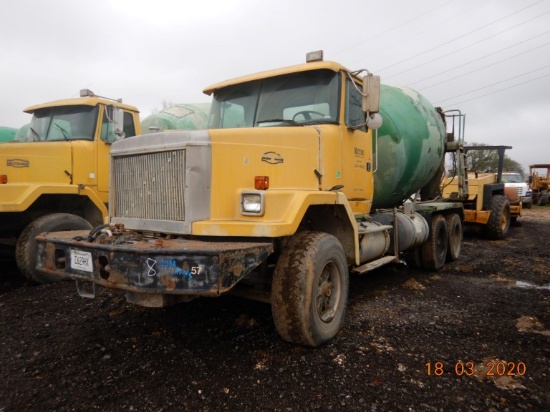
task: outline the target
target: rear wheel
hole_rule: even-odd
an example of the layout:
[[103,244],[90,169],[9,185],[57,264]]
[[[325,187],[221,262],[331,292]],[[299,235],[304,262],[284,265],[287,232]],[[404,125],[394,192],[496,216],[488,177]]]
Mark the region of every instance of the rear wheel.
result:
[[272,313],[276,328],[281,337],[290,342],[316,347],[334,337],[342,325],[347,304],[349,284],[347,261],[340,242],[332,235],[319,232],[300,232],[291,238],[279,257],[273,277],[272,292]]
[[445,218],[447,227],[448,237],[448,247],[446,261],[457,261],[460,255],[463,237],[462,223],[459,215],[454,213],[449,215]]
[[437,214],[433,216],[430,228],[430,233],[426,242],[422,247],[421,250],[422,263],[424,268],[430,270],[439,270],[444,264],[446,260],[448,245],[447,225],[444,216]]
[[36,219],[25,228],[17,240],[16,249],[16,263],[21,273],[30,280],[39,283],[51,283],[63,279],[55,275],[39,273],[35,270],[37,262],[38,246],[35,237],[41,233],[46,232],[92,229],[91,223],[76,215],[65,213],[56,213],[42,216]]
[[510,205],[508,199],[502,195],[493,195],[491,202],[491,214],[485,228],[485,232],[489,238],[497,240],[506,238],[509,231],[511,220]]

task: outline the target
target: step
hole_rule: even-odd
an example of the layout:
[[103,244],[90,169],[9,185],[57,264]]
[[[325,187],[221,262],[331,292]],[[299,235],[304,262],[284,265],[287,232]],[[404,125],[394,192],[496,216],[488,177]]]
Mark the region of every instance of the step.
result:
[[370,233],[374,233],[393,229],[393,225],[388,225],[374,226],[375,225],[364,228],[363,229],[360,225],[358,231],[359,235],[362,235]]
[[360,266],[356,268],[352,269],[352,272],[360,274],[370,271],[389,263],[393,261],[393,262],[397,262],[398,258],[397,257],[392,255],[389,255],[367,263]]

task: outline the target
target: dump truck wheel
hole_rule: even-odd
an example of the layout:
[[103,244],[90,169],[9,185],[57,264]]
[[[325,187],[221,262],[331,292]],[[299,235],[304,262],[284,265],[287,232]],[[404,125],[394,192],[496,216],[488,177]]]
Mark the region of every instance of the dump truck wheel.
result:
[[319,232],[300,232],[292,237],[283,250],[278,260],[273,277],[271,298],[273,319],[277,330],[281,337],[287,341],[315,347],[333,338],[341,328],[347,304],[349,285],[349,275],[346,258],[340,242],[332,235]]
[[454,213],[449,215],[445,218],[447,227],[448,239],[448,247],[446,260],[450,262],[458,260],[460,255],[463,237],[462,223],[459,215]]
[[489,238],[497,240],[506,238],[508,234],[511,222],[511,218],[510,205],[508,199],[502,195],[496,195],[492,197],[491,204],[491,214],[485,228],[485,232]]
[[16,263],[21,273],[30,280],[39,283],[51,283],[63,279],[55,275],[39,273],[35,269],[37,262],[38,245],[35,239],[38,234],[45,232],[92,229],[91,223],[76,215],[65,213],[55,213],[40,217],[31,222],[23,231],[17,240],[16,249]]
[[433,216],[430,228],[430,233],[426,242],[421,249],[422,263],[424,268],[428,270],[439,270],[445,263],[447,255],[448,245],[447,225],[444,215],[437,214]]

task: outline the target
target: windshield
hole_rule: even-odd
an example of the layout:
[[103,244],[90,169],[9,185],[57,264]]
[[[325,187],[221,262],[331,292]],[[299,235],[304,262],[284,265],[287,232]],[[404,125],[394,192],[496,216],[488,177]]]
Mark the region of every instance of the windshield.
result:
[[507,183],[523,183],[523,180],[520,174],[503,174],[502,177],[502,182]]
[[26,134],[18,138],[18,140],[33,141],[93,140],[97,122],[98,106],[88,106],[78,105],[76,106],[70,106],[46,108],[35,111]]
[[337,123],[338,119],[339,93],[339,74],[329,70],[318,70],[297,73],[254,81],[227,87],[215,92],[209,122],[209,128],[228,128],[278,126],[293,126],[306,124]]

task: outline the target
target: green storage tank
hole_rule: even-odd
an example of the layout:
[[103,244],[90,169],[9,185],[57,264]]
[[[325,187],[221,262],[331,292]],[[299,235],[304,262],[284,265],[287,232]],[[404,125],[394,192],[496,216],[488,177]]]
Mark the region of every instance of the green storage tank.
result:
[[381,85],[380,112],[383,119],[383,124],[378,130],[378,137],[373,143],[373,153],[376,153],[374,180],[375,185],[374,190],[373,208],[390,208],[400,204],[412,195],[427,186],[437,187],[443,170],[445,150],[446,132],[443,115],[437,110],[421,95],[412,89]]
[[197,130],[206,128],[210,107],[210,103],[200,103],[198,104],[177,104],[162,110],[149,116],[142,120],[142,129],[143,133],[148,133],[169,130]]
[[26,124],[17,130],[14,141],[29,141],[28,135],[29,127],[30,129],[30,124]]
[[14,140],[16,133],[17,133],[17,129],[13,128],[0,126],[0,142],[5,142]]

